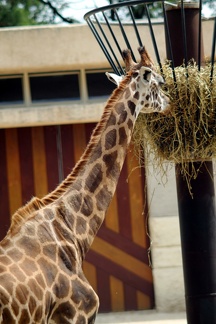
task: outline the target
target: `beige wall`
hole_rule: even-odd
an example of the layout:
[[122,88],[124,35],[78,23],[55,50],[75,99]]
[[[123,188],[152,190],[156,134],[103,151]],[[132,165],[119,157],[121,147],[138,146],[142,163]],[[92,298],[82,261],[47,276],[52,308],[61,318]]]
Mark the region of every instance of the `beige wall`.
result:
[[[62,26],[38,26],[34,27],[4,28],[0,29],[0,74],[17,73],[27,71],[46,71],[51,69],[60,70],[74,69],[83,67],[87,68],[91,67],[110,67],[106,59],[88,26],[83,24],[78,25]],[[213,20],[203,21],[203,30],[205,50],[205,55],[210,55],[212,40]],[[156,24],[154,28],[156,39],[162,59],[166,58],[165,57],[164,29],[162,24]],[[145,25],[138,28],[143,36],[144,44],[152,56],[155,57],[148,25]],[[125,30],[135,52],[138,44],[134,36],[133,30],[130,26],[126,26]],[[114,31],[122,49],[124,49],[126,46],[119,34],[119,29],[114,27]]]
[[89,67],[93,67],[109,66],[104,56],[87,25],[57,26],[49,26],[10,28],[6,28],[0,29],[0,41],[2,45],[0,49],[0,69],[1,73],[17,73],[25,71],[31,71],[64,70],[81,68],[82,66]]

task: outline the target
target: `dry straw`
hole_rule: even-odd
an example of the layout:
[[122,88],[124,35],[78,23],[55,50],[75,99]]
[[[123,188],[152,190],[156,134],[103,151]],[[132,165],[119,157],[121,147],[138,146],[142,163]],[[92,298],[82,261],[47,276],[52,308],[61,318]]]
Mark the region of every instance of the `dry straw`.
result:
[[[175,68],[176,82],[174,82],[172,69],[167,63],[163,67],[163,72],[166,82],[166,88],[165,92],[169,97],[171,101],[171,114],[168,116],[157,113],[151,114],[140,114],[135,127],[133,138],[137,148],[143,147],[148,154],[153,153],[155,164],[160,167],[164,161],[171,161],[175,163],[181,163],[183,172],[188,175],[187,161],[204,161],[216,157],[216,66],[212,79],[210,78],[211,72],[211,66],[207,65],[199,70],[197,65],[192,62],[187,67],[183,66]],[[189,176],[195,178],[198,171],[192,168]]]

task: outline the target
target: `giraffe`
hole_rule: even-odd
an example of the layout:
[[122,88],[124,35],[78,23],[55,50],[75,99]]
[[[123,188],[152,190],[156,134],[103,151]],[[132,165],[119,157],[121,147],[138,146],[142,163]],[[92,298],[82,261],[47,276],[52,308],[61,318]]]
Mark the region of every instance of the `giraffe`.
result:
[[89,143],[82,156],[66,179],[52,192],[40,199],[35,197],[27,204],[16,211],[12,218],[11,225],[7,234],[0,244],[0,322],[7,324],[18,323],[22,324],[33,323],[57,323],[61,324],[72,323],[76,324],[94,323],[99,305],[98,297],[86,279],[82,270],[82,262],[99,228],[103,221],[110,202],[113,197],[136,119],[140,112],[146,113],[155,112],[166,113],[169,109],[169,99],[160,91],[164,79],[154,71],[152,63],[145,49],[141,47],[139,51],[141,59],[139,63],[132,62],[130,50],[123,51],[127,74],[123,77],[118,77],[112,74],[107,76],[118,85],[107,102],[101,119],[94,130]]

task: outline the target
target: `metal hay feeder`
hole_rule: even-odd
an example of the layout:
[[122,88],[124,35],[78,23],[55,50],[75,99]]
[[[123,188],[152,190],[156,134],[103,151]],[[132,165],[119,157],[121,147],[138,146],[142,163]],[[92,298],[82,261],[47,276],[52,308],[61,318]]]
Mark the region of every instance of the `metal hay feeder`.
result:
[[[160,55],[160,52],[167,52],[166,58],[170,59],[173,69],[175,75],[174,67],[188,61],[193,57],[199,66],[201,66],[203,57],[202,40],[202,23],[201,19],[202,9],[202,1],[196,2],[183,2],[182,0],[175,5],[164,1],[157,1],[139,0],[137,1],[127,1],[99,8],[86,13],[84,17],[101,48],[115,73],[120,75],[124,74],[124,69],[122,66],[122,49],[129,48],[132,53],[133,60],[136,60],[137,47],[145,45],[148,50],[151,48],[160,67],[165,58]],[[212,47],[210,61],[213,69],[214,64],[216,37],[216,16],[214,19],[214,29],[212,35]],[[161,30],[160,38],[157,37],[154,29],[162,20],[164,23],[164,30]],[[154,19],[151,15],[150,7],[157,6],[157,11],[160,12],[160,18]],[[138,5],[143,14],[143,19],[136,19],[134,13]],[[166,49],[162,48],[160,39],[165,35],[166,41]],[[193,23],[189,22],[192,13]],[[174,12],[174,18],[172,17]]]
[[[175,68],[184,62],[186,70],[189,60],[194,59],[198,66],[198,71],[204,63],[205,47],[205,39],[203,35],[203,26],[201,18],[202,12],[202,1],[197,2],[181,1],[171,4],[164,1],[144,0],[140,1],[127,1],[95,9],[87,13],[84,17],[113,70],[118,75],[125,74],[121,52],[124,48],[130,48],[134,61],[136,61],[137,46],[145,46],[150,54],[158,63],[162,73],[162,64],[167,57],[171,63],[174,83],[176,79]],[[181,237],[187,319],[189,324],[216,324],[216,211],[212,161],[193,161],[193,167],[200,170],[197,178],[190,181],[193,188],[193,199],[188,191],[187,184],[181,173],[181,163],[176,165],[176,176]],[[210,54],[208,59],[211,66],[209,78],[213,78],[216,40],[216,17],[214,17],[211,39],[209,44]],[[153,6],[160,14],[160,20],[164,23],[158,27],[159,21],[151,16]],[[142,13],[142,19],[136,19],[136,10]],[[161,28],[159,38],[155,32],[156,28]],[[188,169],[192,168],[192,162],[188,162]]]

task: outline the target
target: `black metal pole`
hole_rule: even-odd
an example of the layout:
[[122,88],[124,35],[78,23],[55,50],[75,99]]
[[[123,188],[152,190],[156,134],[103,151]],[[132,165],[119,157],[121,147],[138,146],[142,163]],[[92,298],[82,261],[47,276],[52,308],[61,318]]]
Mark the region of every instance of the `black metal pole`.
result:
[[[189,324],[216,324],[216,222],[215,199],[213,176],[213,167],[211,161],[202,162],[194,161],[193,167],[200,170],[197,178],[191,180],[191,184],[193,196],[189,192],[187,183],[181,171],[183,169],[181,164],[176,165],[176,175],[179,215],[184,278],[187,320]],[[203,52],[200,48],[201,53],[198,53],[199,44],[198,37],[200,13],[196,3],[195,8],[184,8],[185,17],[182,17],[182,12],[181,8],[167,11],[167,17],[169,28],[172,52],[175,66],[182,64],[186,54],[186,62],[192,58],[198,59],[199,56],[203,56]],[[192,168],[192,162],[188,162],[189,171]],[[187,47],[183,51],[184,41]],[[170,52],[167,53],[169,59]],[[183,28],[185,22],[185,30]]]
[[[176,166],[177,189],[180,227],[184,277],[186,305],[187,319],[189,324],[216,324],[216,227],[215,204],[215,194],[214,190],[212,162],[209,161],[201,164],[203,162],[195,162],[194,166],[199,168],[201,166],[201,168],[197,178],[191,180],[191,184],[193,193],[193,199],[188,190],[187,184],[181,173],[181,165]],[[189,168],[193,167],[189,161]]]

